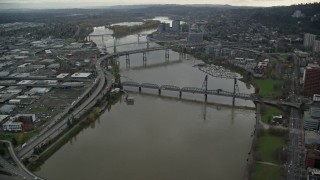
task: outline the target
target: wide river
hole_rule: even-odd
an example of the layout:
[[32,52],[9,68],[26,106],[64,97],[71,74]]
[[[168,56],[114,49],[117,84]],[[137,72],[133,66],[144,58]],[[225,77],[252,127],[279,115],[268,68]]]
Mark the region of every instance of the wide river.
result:
[[[50,180],[189,180],[239,180],[243,179],[247,161],[246,161],[252,140],[251,134],[255,123],[255,111],[236,108],[219,105],[224,104],[228,105],[232,102],[231,98],[212,96],[208,96],[208,103],[204,104],[204,95],[183,94],[183,100],[178,99],[178,92],[167,92],[163,91],[162,96],[158,96],[154,90],[142,90],[142,94],[137,93],[137,88],[127,88],[130,95],[135,97],[135,105],[128,105],[122,100],[117,103],[108,111],[101,115],[99,119],[88,128],[83,130],[46,161],[36,173],[41,176]],[[142,54],[130,55],[130,68],[126,63],[125,57],[120,57],[120,62],[122,81],[133,81],[141,83],[150,83],[174,85],[181,87],[197,87],[201,88],[205,74],[192,66],[202,62],[190,56],[179,59],[179,54],[170,50],[170,62],[165,62],[165,50],[147,53],[147,64],[143,66]],[[147,40],[144,35],[155,30],[141,32],[141,36],[131,35],[118,39],[108,36],[90,38],[100,47],[105,46],[109,52],[114,50],[110,46],[117,44],[135,43],[139,40],[140,44],[125,45],[117,47],[117,51],[129,50],[147,47],[143,42]],[[233,91],[233,80],[209,77],[208,82],[208,89],[219,89]],[[255,90],[239,81],[239,91],[245,93],[251,93]],[[112,31],[101,26],[94,29],[93,34],[109,33]],[[236,99],[236,105],[253,107],[253,102]],[[169,21],[165,16],[156,18],[165,22]],[[152,42],[150,46],[158,46]]]

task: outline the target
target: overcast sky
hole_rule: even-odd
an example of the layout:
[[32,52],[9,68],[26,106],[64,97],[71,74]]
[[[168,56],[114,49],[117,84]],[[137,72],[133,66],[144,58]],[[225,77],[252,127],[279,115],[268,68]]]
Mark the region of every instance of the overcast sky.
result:
[[63,8],[63,7],[67,8],[74,7],[103,6],[123,5],[144,4],[227,4],[237,6],[271,6],[288,5],[302,3],[318,2],[320,0],[173,0],[130,0],[91,0],[93,1],[85,0],[0,0],[0,6],[2,6],[2,10],[4,8],[20,8],[24,7],[29,8]]

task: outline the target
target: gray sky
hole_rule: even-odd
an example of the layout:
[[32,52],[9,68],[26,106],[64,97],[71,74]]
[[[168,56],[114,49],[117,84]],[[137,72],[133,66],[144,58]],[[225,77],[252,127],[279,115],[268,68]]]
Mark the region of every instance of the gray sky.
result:
[[30,8],[34,7],[35,8],[59,8],[63,7],[67,8],[72,7],[99,6],[127,5],[138,4],[227,4],[237,6],[271,6],[288,5],[302,3],[318,2],[320,0],[173,0],[175,1],[169,0],[158,0],[154,1],[148,0],[91,0],[93,1],[85,0],[0,0],[0,3],[10,3],[5,5],[0,5],[3,6],[2,9],[7,6],[10,8],[19,8],[23,7]]

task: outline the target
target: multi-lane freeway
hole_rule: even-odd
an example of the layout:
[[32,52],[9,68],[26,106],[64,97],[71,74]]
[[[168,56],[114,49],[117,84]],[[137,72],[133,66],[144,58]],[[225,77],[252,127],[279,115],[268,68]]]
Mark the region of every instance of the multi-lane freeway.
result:
[[[57,116],[53,123],[48,125],[47,128],[40,132],[37,137],[27,142],[25,147],[18,152],[18,156],[22,159],[26,158],[32,155],[34,148],[51,139],[58,136],[62,131],[68,128],[67,122],[74,117],[79,117],[82,113],[88,109],[90,105],[95,104],[96,101],[100,94],[102,94],[103,88],[106,91],[110,90],[112,83],[113,76],[109,73],[107,73],[103,70],[100,63],[108,57],[103,57],[98,59],[96,63],[96,70],[98,75],[96,79],[94,84],[95,88],[89,97],[74,110],[73,112],[68,114],[63,120],[58,121],[58,119],[62,117],[68,113],[69,109],[67,109],[61,114]],[[84,97],[80,97],[77,101],[79,101]]]
[[[287,168],[287,180],[297,180],[306,179],[306,173],[304,167],[304,158],[305,154],[303,144],[304,139],[303,135],[302,122],[298,109],[292,108],[291,109],[289,123],[289,141],[288,148],[289,152],[288,157],[287,163],[288,161]],[[298,76],[299,68],[298,56],[294,55],[293,54],[295,67],[294,68],[292,77],[291,89],[289,95],[291,102],[297,102],[296,90],[299,80],[299,74]]]

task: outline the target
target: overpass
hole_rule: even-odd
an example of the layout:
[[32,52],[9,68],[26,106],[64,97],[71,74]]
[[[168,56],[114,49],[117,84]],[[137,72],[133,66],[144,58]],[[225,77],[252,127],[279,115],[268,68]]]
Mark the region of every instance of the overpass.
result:
[[8,151],[11,157],[15,164],[14,168],[12,170],[10,166],[12,164],[7,164],[4,162],[2,163],[6,164],[4,170],[7,170],[12,173],[16,175],[17,176],[21,176],[21,179],[25,179],[32,180],[36,179],[40,180],[44,180],[44,179],[38,176],[37,176],[28,170],[24,165],[18,158],[15,153],[12,143],[10,141],[0,140],[0,142],[6,143],[7,145]]

